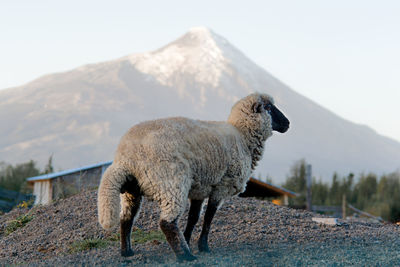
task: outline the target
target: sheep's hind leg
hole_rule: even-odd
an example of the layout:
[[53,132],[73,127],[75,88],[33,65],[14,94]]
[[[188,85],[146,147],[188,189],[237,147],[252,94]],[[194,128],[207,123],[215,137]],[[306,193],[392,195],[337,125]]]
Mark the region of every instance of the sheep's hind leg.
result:
[[209,232],[213,218],[221,202],[221,200],[217,200],[210,197],[208,201],[208,203],[206,211],[204,218],[204,222],[201,234],[199,239],[198,244],[199,251],[204,252],[210,252],[210,250],[208,244],[208,238]]
[[189,247],[190,247],[190,241],[193,230],[199,218],[202,205],[202,204],[204,200],[196,200],[192,199],[191,202],[188,218],[187,225],[184,234],[185,239]]
[[131,236],[132,226],[139,212],[141,204],[142,196],[139,188],[137,184],[136,179],[128,182],[124,184],[121,190],[121,204],[120,227],[121,256],[128,257],[134,254],[131,244]]

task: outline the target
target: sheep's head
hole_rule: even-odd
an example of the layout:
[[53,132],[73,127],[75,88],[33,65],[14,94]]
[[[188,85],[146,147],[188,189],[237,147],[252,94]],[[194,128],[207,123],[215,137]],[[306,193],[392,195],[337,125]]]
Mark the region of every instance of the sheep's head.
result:
[[273,130],[282,133],[286,132],[289,127],[289,121],[279,109],[274,104],[273,98],[266,94],[254,93],[240,100],[233,106],[228,122],[241,129],[247,129],[252,132],[255,131],[262,135],[262,139],[264,140],[270,136]]
[[264,114],[269,115],[269,117],[271,117],[264,120],[268,122],[266,123],[271,123],[272,130],[282,133],[286,132],[288,130],[290,122],[289,121],[281,111],[274,105],[274,101],[273,100],[270,96],[263,94],[259,94],[259,99],[255,101],[252,107],[254,113],[263,115]]
[[261,158],[263,153],[264,141],[271,136],[273,130],[283,133],[287,131],[289,127],[289,121],[278,109],[274,104],[273,98],[265,94],[254,93],[238,101],[232,108],[231,114],[228,119],[228,122],[237,128],[245,137],[249,149],[252,155],[252,164],[251,166],[253,170]]

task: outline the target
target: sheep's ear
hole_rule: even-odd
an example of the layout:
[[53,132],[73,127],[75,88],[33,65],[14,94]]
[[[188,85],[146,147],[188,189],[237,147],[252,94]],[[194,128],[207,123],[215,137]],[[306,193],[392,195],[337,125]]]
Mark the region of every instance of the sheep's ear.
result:
[[255,103],[254,103],[252,108],[254,113],[259,113],[263,112],[263,105],[261,103],[257,102]]

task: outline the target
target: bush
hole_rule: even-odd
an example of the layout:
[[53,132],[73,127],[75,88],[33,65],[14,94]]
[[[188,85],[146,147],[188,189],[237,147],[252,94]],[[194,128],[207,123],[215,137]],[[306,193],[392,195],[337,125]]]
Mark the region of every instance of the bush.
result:
[[29,214],[29,211],[27,214],[19,216],[14,220],[10,221],[7,225],[5,229],[5,235],[8,235],[20,228],[24,227],[25,225],[33,219],[33,216]]

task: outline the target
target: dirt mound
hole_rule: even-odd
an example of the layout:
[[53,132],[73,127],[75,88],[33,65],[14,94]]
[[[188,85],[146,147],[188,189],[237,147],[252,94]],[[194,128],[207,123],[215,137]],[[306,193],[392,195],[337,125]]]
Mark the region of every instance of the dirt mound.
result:
[[[332,226],[322,225],[312,221],[313,213],[277,206],[266,201],[234,197],[226,202],[216,214],[210,235],[211,254],[199,253],[196,244],[201,228],[199,223],[194,231],[192,249],[199,259],[183,265],[207,266],[211,265],[268,265],[346,265],[350,264],[365,265],[400,265],[400,230],[398,226],[373,223],[339,221],[342,225]],[[97,222],[96,206],[97,192],[90,191],[44,206],[37,206],[32,209],[18,208],[0,217],[0,264],[59,265],[118,265],[122,266],[134,264],[149,265],[179,264],[175,262],[175,257],[158,228],[159,209],[153,202],[144,201],[141,213],[135,225],[134,236],[135,241],[134,248],[136,254],[128,258],[119,257],[118,228],[111,232],[104,231]],[[182,230],[187,215],[181,221]]]

